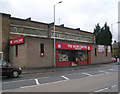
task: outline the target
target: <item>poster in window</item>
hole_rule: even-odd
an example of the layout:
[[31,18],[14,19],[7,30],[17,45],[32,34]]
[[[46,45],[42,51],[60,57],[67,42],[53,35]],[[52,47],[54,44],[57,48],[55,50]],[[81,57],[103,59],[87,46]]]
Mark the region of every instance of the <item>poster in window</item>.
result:
[[108,46],[108,52],[111,52],[111,48],[112,47]]
[[98,53],[104,53],[105,52],[104,45],[98,45]]

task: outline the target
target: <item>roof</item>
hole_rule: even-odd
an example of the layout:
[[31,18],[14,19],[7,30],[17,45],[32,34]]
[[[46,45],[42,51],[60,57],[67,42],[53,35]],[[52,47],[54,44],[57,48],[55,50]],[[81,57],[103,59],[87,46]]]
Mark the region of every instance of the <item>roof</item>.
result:
[[[10,14],[1,13],[2,15],[6,15],[10,16],[10,19],[13,19],[20,20],[28,22],[32,22],[40,24],[50,25],[53,26],[54,25],[54,21],[53,23],[45,23],[36,21],[32,21],[31,18],[32,17],[26,18],[28,19],[24,19],[13,17],[12,18]],[[76,29],[68,27],[65,27],[63,23],[62,25],[56,25],[54,26],[64,28],[72,30],[76,30],[80,32],[86,32],[84,33],[94,34],[92,32],[84,31],[85,30],[80,30],[80,28],[76,28]]]

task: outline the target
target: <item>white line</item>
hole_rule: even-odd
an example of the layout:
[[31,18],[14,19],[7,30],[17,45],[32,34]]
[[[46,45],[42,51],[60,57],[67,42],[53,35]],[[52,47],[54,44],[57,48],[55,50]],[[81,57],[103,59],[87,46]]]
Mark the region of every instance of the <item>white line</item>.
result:
[[[24,79],[26,80],[21,80],[8,82],[3,82],[3,84],[10,83],[19,82],[31,80],[36,80],[34,79]],[[35,78],[37,79],[41,79],[50,78],[48,77],[45,77],[41,78]]]
[[36,84],[39,85],[40,83],[39,84],[38,79],[35,79]]
[[71,80],[70,79],[62,75],[61,77],[67,80]]
[[112,88],[118,86],[116,85],[112,85],[114,86],[110,86],[99,90],[93,92],[99,92]]
[[101,89],[94,92],[100,92],[105,90],[109,88],[103,88],[105,89]]
[[107,69],[109,70],[116,71],[115,69]]
[[112,88],[117,86],[118,85],[114,85],[110,87],[112,87]]
[[82,73],[82,74],[90,76],[94,76],[93,75],[86,73]]
[[46,85],[51,84],[63,82],[68,80],[63,80],[61,81],[52,82],[48,83],[42,84],[29,86],[19,87],[22,88],[33,87],[42,85]]
[[99,72],[104,72],[102,73],[111,74],[108,72],[99,70]]
[[19,88],[25,88],[30,87],[39,86],[37,85],[33,85],[29,86],[25,86]]

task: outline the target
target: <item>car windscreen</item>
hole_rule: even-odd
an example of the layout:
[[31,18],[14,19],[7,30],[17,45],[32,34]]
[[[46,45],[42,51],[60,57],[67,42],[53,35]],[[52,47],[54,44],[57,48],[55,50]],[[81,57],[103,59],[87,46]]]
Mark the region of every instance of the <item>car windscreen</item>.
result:
[[7,62],[6,61],[2,61],[2,63],[0,63],[0,66],[5,67],[9,67],[13,65],[11,65]]

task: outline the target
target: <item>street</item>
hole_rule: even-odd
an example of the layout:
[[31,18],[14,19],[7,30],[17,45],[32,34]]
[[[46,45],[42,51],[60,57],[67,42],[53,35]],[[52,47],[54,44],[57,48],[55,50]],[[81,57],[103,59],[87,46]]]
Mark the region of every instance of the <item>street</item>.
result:
[[63,71],[51,72],[43,74],[38,74],[40,73],[34,74],[22,75],[18,78],[13,79],[9,78],[3,78],[3,81],[2,86],[3,92],[89,92],[93,93],[98,92],[118,92],[118,65],[114,64],[105,64],[104,66],[91,68],[83,69],[71,70]]

